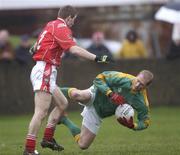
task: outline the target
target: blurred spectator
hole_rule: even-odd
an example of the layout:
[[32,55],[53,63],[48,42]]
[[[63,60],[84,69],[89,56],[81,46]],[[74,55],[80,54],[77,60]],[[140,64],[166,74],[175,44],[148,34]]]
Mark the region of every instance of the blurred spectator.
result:
[[33,31],[31,36],[34,38],[37,38],[42,31],[44,29],[41,28],[36,29],[35,31]]
[[127,33],[126,38],[123,42],[122,47],[119,51],[118,53],[119,57],[120,58],[131,59],[142,58],[146,58],[147,56],[147,54],[144,46],[142,41],[138,38],[138,36],[136,32],[132,30],[131,30]]
[[12,46],[10,43],[11,42],[7,42],[2,46],[1,44],[0,53],[0,59],[1,61],[12,62],[10,61],[14,60],[14,54]]
[[180,23],[176,23],[178,24],[174,24],[173,28],[172,37],[172,41],[170,47],[169,52],[167,56],[168,59],[172,59],[179,58],[180,56]]
[[6,30],[0,30],[0,59],[1,61],[10,62],[13,60],[14,60],[14,52],[11,44],[9,40],[9,32]]
[[2,46],[9,41],[9,32],[8,31],[4,29],[5,30],[0,30],[0,47],[2,44]]
[[103,42],[104,42],[104,34],[101,32],[95,32],[94,34],[93,32],[92,39],[92,44],[86,49],[89,51],[94,54],[99,55],[97,56],[105,55],[110,56],[108,57],[112,58],[112,55],[109,49],[105,46]]
[[31,46],[30,37],[27,35],[22,35],[21,38],[20,45],[16,48],[15,52],[16,56],[16,60],[20,63],[22,64],[26,64],[30,62],[32,60],[31,53],[30,55],[29,50]]

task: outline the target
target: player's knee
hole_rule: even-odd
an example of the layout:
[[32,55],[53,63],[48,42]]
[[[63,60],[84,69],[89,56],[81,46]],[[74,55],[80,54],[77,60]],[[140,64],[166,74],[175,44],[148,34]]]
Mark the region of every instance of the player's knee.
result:
[[75,100],[78,100],[81,95],[79,91],[78,90],[76,91],[72,91],[70,95],[71,98]]
[[58,119],[54,118],[52,119],[51,120],[51,124],[57,124],[59,121],[59,117]]
[[68,107],[68,100],[66,99],[64,99],[63,103],[61,105],[61,109],[64,110]]
[[88,144],[83,142],[80,140],[78,143],[78,144],[80,148],[80,149],[85,150],[89,148],[89,145]]
[[65,97],[63,100],[59,101],[59,104],[58,102],[57,106],[61,111],[64,111],[68,106],[68,101]]
[[39,119],[42,120],[47,116],[48,110],[43,110],[41,111],[35,112],[35,116]]
[[89,146],[88,146],[84,144],[79,144],[79,146],[81,150],[85,150],[88,149]]

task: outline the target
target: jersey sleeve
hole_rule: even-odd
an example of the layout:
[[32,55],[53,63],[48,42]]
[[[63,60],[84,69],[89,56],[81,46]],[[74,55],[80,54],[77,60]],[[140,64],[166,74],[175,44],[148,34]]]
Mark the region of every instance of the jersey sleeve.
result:
[[100,91],[104,94],[108,96],[112,91],[112,89],[111,89],[114,85],[119,86],[121,85],[123,78],[124,73],[113,71],[106,71],[98,75],[97,76],[93,82],[93,83],[98,89]]
[[54,35],[53,33],[55,39],[63,50],[68,51],[69,49],[70,48],[75,45],[76,45],[76,44],[72,36],[72,34],[71,30],[67,27],[63,27],[61,28],[55,28],[54,33]]
[[148,102],[146,90],[143,90],[142,92],[143,100],[143,104],[141,105],[142,104],[138,104],[142,106],[141,107],[138,109],[137,110],[137,119],[138,119],[137,123],[135,123],[134,131],[135,129],[135,131],[138,130],[142,130],[147,128],[150,124],[149,109],[149,102]]
[[143,130],[147,128],[150,124],[150,119],[148,115],[143,119],[138,120],[138,122],[136,123],[134,123],[134,129],[132,130],[138,131],[139,130]]

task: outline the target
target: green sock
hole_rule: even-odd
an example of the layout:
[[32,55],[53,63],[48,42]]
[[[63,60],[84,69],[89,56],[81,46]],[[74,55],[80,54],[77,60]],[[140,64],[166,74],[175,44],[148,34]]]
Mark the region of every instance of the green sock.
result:
[[60,88],[62,92],[67,99],[69,99],[69,95],[68,92],[70,88],[71,87],[62,87],[64,88]]
[[66,126],[70,131],[71,133],[74,137],[80,133],[81,132],[80,128],[76,125],[69,119],[65,116],[63,116],[62,118],[61,116],[60,122]]

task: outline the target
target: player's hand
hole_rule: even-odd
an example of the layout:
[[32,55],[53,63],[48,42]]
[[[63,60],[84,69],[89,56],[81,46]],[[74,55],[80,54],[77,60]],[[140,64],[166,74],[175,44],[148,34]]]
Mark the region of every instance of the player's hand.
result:
[[124,97],[121,95],[117,93],[116,93],[113,92],[109,94],[110,99],[114,104],[121,105],[125,103],[126,102]]
[[95,62],[100,63],[108,63],[113,61],[111,58],[106,55],[101,55],[103,56],[96,56],[95,61]]
[[118,118],[117,121],[124,126],[129,128],[132,129],[134,128],[133,116],[132,118],[131,116],[129,120],[128,120],[124,117],[122,118]]

